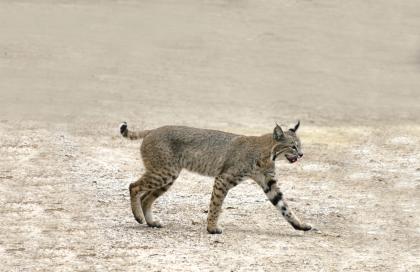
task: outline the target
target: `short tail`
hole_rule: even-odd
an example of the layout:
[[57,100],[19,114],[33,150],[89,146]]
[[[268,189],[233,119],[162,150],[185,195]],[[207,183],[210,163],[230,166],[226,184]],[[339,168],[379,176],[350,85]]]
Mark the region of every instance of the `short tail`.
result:
[[141,139],[147,136],[150,132],[150,130],[136,131],[132,131],[128,130],[127,123],[128,122],[123,122],[120,126],[120,132],[123,137],[128,138],[131,140]]

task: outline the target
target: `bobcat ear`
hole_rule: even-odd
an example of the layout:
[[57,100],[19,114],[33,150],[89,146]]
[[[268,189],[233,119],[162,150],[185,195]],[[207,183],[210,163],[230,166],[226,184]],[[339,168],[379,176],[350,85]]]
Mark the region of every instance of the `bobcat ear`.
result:
[[277,123],[275,129],[274,127],[273,138],[274,140],[279,141],[284,137],[284,133],[280,126]]
[[294,128],[289,129],[290,131],[295,132],[297,131],[300,125],[300,120],[298,120],[298,122],[295,126]]

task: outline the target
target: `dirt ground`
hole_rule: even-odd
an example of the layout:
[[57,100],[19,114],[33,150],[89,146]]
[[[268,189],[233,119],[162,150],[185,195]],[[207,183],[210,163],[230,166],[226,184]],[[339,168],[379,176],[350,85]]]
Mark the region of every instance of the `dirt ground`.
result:
[[[2,0],[0,6],[0,271],[367,271],[420,271],[420,21],[420,3],[416,1],[235,1],[231,0],[201,1],[14,1]],[[156,202],[155,212],[165,226],[161,229],[152,229],[134,222],[129,206],[128,184],[138,178],[144,171],[139,151],[140,141],[129,141],[119,137],[118,124],[125,119],[133,129],[148,129],[169,124],[179,124],[253,135],[271,132],[276,121],[286,126],[299,119],[302,123],[300,134],[306,156],[297,165],[279,161],[276,172],[283,191],[291,206],[301,218],[317,227],[320,231],[304,233],[293,230],[266,199],[264,193],[250,180],[230,190],[220,222],[225,232],[221,235],[207,235],[205,224],[213,179],[184,171],[170,191]]]

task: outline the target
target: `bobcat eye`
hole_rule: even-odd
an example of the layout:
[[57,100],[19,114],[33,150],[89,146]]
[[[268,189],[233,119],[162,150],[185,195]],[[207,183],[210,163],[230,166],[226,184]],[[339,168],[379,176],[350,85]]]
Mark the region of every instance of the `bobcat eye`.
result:
[[296,151],[298,151],[296,146],[291,147]]

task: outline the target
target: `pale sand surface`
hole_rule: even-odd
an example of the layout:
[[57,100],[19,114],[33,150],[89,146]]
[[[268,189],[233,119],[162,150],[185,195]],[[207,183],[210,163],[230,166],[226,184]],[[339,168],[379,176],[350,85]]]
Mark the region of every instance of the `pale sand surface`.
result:
[[[420,271],[420,1],[414,1],[50,1],[3,1],[0,5],[0,269],[4,271],[160,271]],[[206,234],[205,223],[213,179],[184,172],[169,192],[156,202],[156,215],[165,224],[163,229],[150,229],[135,222],[129,209],[128,184],[139,177],[144,171],[138,149],[141,142],[130,142],[118,136],[118,124],[125,119],[135,129],[148,129],[168,124],[179,124],[255,135],[270,132],[277,122],[288,126],[298,118],[302,120],[300,136],[305,150],[304,160],[293,166],[279,161],[277,174],[285,195],[298,215],[321,230],[303,234],[290,228],[252,181],[247,181],[232,190],[227,197],[221,221],[225,233],[217,236]]]

